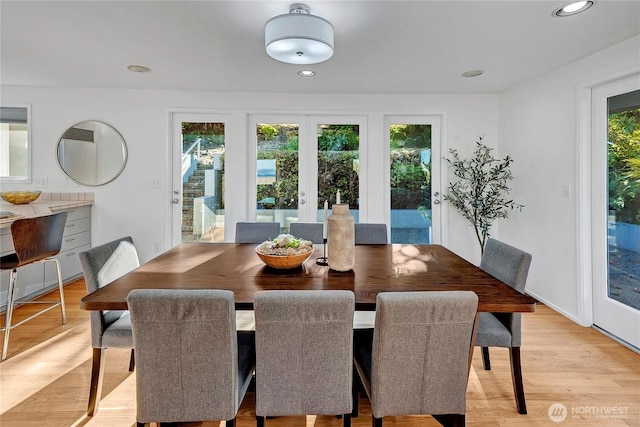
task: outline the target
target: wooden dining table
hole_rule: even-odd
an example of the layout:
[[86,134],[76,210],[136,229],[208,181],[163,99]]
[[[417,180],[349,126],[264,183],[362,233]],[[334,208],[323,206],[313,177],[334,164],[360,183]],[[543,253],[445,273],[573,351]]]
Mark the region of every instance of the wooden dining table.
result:
[[534,299],[515,290],[457,255],[443,246],[434,244],[421,245],[411,244],[359,245],[355,247],[355,265],[351,271],[339,272],[316,263],[316,259],[323,256],[323,245],[316,245],[313,253],[303,266],[288,270],[278,270],[267,266],[256,256],[254,244],[216,243],[183,243],[154,258],[131,272],[82,298],[80,304],[82,309],[95,310],[127,309],[127,294],[134,289],[222,289],[234,291],[236,310],[252,310],[256,291],[269,290],[352,290],[355,295],[355,310],[374,311],[377,293],[392,291],[441,291],[462,290],[475,292],[479,298],[478,312],[534,312],[536,304]]

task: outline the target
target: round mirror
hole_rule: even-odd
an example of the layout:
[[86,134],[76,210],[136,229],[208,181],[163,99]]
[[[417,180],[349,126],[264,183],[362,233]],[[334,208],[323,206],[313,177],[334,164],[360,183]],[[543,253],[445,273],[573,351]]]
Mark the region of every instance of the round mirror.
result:
[[97,121],[83,121],[65,130],[58,143],[57,150],[58,163],[67,176],[79,184],[90,186],[96,186],[103,185],[112,181],[120,175],[126,165],[127,157],[127,148],[123,137],[116,129],[105,123]]

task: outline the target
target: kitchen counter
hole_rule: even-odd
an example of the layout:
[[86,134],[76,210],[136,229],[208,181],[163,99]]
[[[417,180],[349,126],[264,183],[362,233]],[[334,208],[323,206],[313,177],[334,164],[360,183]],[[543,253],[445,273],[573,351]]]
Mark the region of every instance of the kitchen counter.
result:
[[22,218],[34,217],[46,215],[62,210],[76,207],[91,206],[94,202],[94,193],[78,192],[80,193],[42,193],[40,197],[35,201],[28,204],[16,205],[11,204],[0,199],[0,211],[11,211],[14,215],[9,217],[0,219],[0,229],[9,227],[14,220]]

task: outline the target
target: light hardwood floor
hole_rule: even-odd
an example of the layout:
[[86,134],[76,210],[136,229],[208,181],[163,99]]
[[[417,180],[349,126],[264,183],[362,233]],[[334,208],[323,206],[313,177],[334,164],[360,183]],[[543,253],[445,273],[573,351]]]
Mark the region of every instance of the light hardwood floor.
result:
[[[581,327],[540,304],[536,312],[523,316],[522,360],[528,415],[519,415],[516,410],[512,390],[508,354],[505,349],[492,349],[492,371],[483,371],[480,353],[476,349],[468,386],[467,421],[468,426],[640,426],[640,356],[590,328]],[[2,427],[23,426],[135,426],[135,375],[127,372],[129,352],[115,349],[107,350],[103,396],[98,414],[91,418],[86,417],[91,354],[88,312],[79,309],[79,299],[85,294],[84,281],[78,280],[65,287],[68,321],[63,327],[60,323],[59,310],[53,310],[13,330],[11,335],[8,359],[0,364],[0,423]],[[334,417],[307,416],[269,419],[266,423],[268,427],[311,426],[341,426],[342,422]],[[430,416],[385,417],[385,426],[407,427],[439,425]],[[248,394],[238,414],[237,427],[255,426],[254,395]],[[352,419],[354,427],[370,426],[370,408],[366,398],[360,397],[360,417]],[[562,423],[555,423],[547,416],[550,406],[557,403],[564,405],[569,415]],[[32,309],[33,305],[22,307],[16,311],[16,321]],[[208,422],[202,426],[218,426],[219,422]]]

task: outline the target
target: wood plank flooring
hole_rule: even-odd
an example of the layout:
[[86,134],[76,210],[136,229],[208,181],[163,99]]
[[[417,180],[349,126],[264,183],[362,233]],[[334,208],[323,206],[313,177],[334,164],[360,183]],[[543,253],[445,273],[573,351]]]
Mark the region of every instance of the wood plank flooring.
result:
[[[579,326],[543,305],[538,305],[537,312],[523,315],[522,363],[528,415],[519,415],[516,411],[511,382],[507,349],[492,349],[492,370],[484,372],[478,348],[474,355],[467,396],[467,425],[472,426],[640,426],[640,356],[592,329]],[[135,426],[135,375],[127,372],[129,351],[113,349],[107,351],[103,394],[99,412],[92,419],[86,416],[91,359],[89,313],[79,309],[79,299],[85,294],[84,281],[78,280],[65,287],[68,323],[61,326],[59,310],[55,309],[13,330],[11,335],[8,359],[0,364],[0,423],[2,427],[25,426]],[[267,419],[266,427],[315,426],[341,426],[343,422],[334,417],[309,416]],[[430,416],[385,417],[384,424],[391,427],[439,426]],[[237,427],[255,426],[254,395],[248,394],[238,414]],[[360,417],[353,419],[353,427],[371,426],[370,407],[366,398],[360,397]],[[552,404],[562,404],[568,411],[567,419],[559,423],[553,422],[547,413]],[[33,310],[33,305],[20,307],[15,313],[15,322]],[[218,421],[194,425],[219,426]]]

